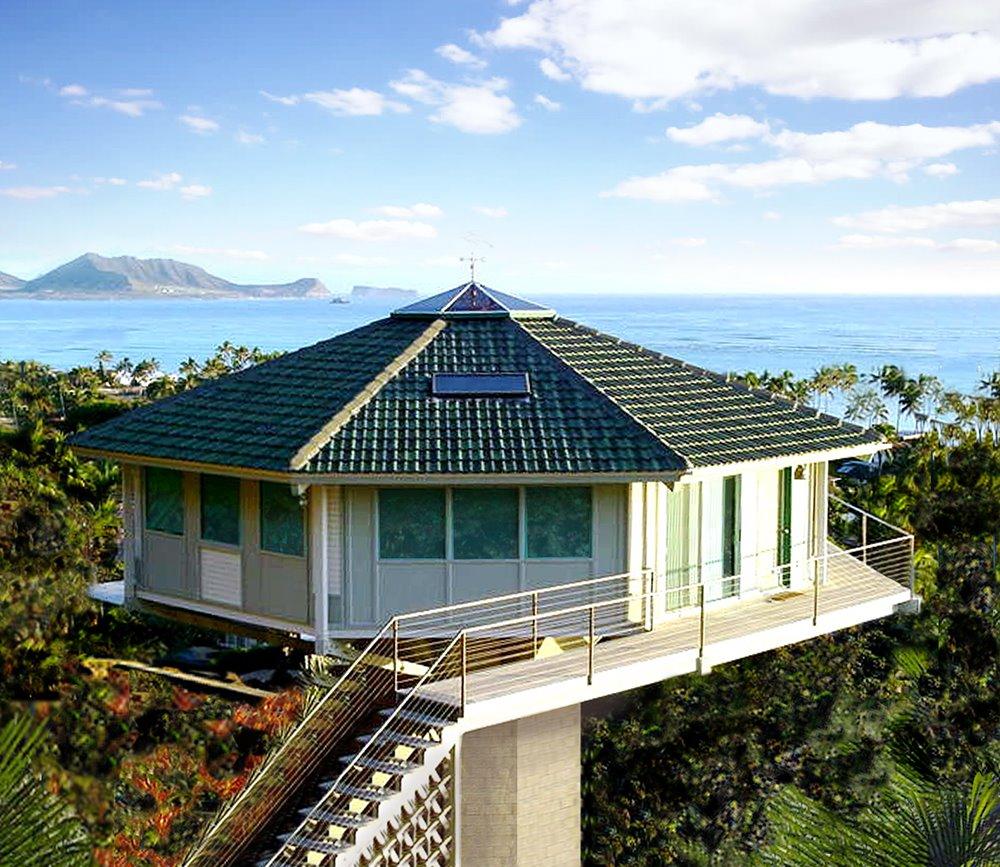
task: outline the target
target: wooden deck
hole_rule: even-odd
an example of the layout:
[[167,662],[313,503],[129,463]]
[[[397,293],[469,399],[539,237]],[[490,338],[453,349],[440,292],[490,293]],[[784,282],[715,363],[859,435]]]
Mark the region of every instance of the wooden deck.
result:
[[[705,609],[704,646],[700,642],[701,609],[684,609],[650,629],[627,619],[622,606],[607,610],[597,619],[596,640],[593,652],[593,682],[614,680],[614,693],[644,684],[629,680],[656,682],[656,671],[670,671],[666,676],[735,660],[891,614],[895,606],[911,599],[910,589],[851,556],[832,548],[825,581],[819,585],[818,614],[815,625],[813,586],[709,603]],[[535,659],[521,642],[507,642],[511,649],[503,653],[503,639],[496,637],[485,661],[470,649],[466,689],[466,709],[471,713],[477,704],[573,682],[587,681],[590,663],[585,614],[574,615],[579,625],[575,631],[559,630],[558,642],[549,636]],[[460,678],[454,677],[425,685],[419,692],[426,697],[458,704],[461,691]],[[544,627],[539,632],[540,643],[547,637]]]

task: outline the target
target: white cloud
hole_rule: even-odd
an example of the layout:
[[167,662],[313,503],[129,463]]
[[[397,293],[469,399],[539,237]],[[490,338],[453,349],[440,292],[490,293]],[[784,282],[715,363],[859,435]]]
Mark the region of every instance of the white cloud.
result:
[[71,192],[71,188],[64,186],[23,186],[21,187],[0,188],[0,195],[21,200],[34,200],[51,198]]
[[242,261],[265,261],[270,258],[268,254],[259,250],[250,250],[231,248],[206,247],[185,245],[176,245],[172,248],[175,252],[187,255],[202,255],[213,256]]
[[876,250],[918,248],[931,249],[947,252],[986,254],[1000,252],[1000,241],[980,238],[960,238],[944,242],[940,242],[928,237],[913,236],[852,234],[840,237],[836,247],[844,249]]
[[685,128],[669,127],[666,132],[668,138],[674,141],[695,146],[701,146],[751,138],[760,138],[771,132],[768,123],[760,122],[747,115],[739,114],[730,115],[717,113],[697,124]]
[[775,221],[780,220],[782,216],[781,213],[773,210],[769,210],[762,213],[762,219],[769,221]]
[[557,63],[546,57],[539,62],[539,67],[541,71],[545,76],[554,81],[563,82],[570,80],[572,76],[561,68]]
[[301,100],[313,103],[337,115],[348,116],[378,116],[387,112],[404,113],[410,110],[407,105],[388,99],[377,91],[355,87],[348,89],[336,89],[328,91],[316,91],[303,94]]
[[670,240],[670,243],[674,246],[689,248],[696,248],[706,246],[708,242],[706,238],[702,237],[677,237]]
[[939,3],[886,0],[875,6],[868,0],[847,0],[833,5],[826,0],[751,0],[737,4],[711,0],[698,7],[654,0],[535,0],[520,14],[506,19],[479,40],[494,47],[539,50],[556,71],[568,70],[587,89],[639,101],[639,107],[659,107],[671,100],[752,85],[771,93],[802,98],[830,97],[857,100],[944,96],[967,86],[1000,78],[1000,20],[995,3],[967,0]]
[[534,103],[553,113],[562,109],[562,104],[542,94],[535,94],[534,99]]
[[474,134],[500,134],[510,132],[522,123],[522,119],[517,113],[515,103],[502,92],[508,87],[505,79],[495,77],[475,84],[452,84],[433,79],[421,70],[411,68],[402,79],[393,82],[389,85],[400,95],[437,108],[428,118],[433,122],[451,126],[463,132]]
[[[1000,122],[960,127],[930,127],[919,124],[896,126],[865,121],[842,131],[807,133],[784,130],[775,134],[768,133],[763,140],[781,154],[775,159],[752,163],[718,163],[678,166],[656,175],[631,177],[601,195],[662,201],[716,201],[725,186],[758,191],[793,184],[820,184],[838,180],[883,177],[899,182],[907,180],[909,172],[921,166],[926,160],[939,158],[961,149],[992,146],[1000,139]],[[699,125],[683,132],[698,130]]]
[[490,218],[497,219],[508,217],[508,210],[504,207],[474,206],[472,210],[479,214]]
[[186,200],[193,200],[203,198],[212,194],[212,187],[200,184],[191,184],[181,187],[179,191],[182,197]]
[[388,241],[408,239],[429,239],[437,236],[437,229],[432,225],[418,221],[398,220],[381,220],[361,221],[342,218],[328,221],[305,224],[299,227],[299,231],[307,234],[340,238],[357,241]]
[[141,117],[147,110],[162,109],[162,104],[153,97],[153,91],[146,88],[127,88],[116,90],[113,97],[90,94],[86,88],[78,84],[71,84],[60,88],[59,95],[69,98],[70,104],[87,107],[103,108],[132,117]]
[[101,186],[103,185],[116,186],[123,186],[127,185],[127,181],[125,179],[118,177],[96,177],[92,179],[94,184]]
[[942,245],[942,249],[950,251],[980,253],[991,253],[1000,252],[1000,242],[990,239],[984,239],[960,238]]
[[908,248],[936,248],[936,243],[930,238],[907,236],[887,236],[856,234],[842,236],[835,245],[842,249],[859,249],[874,250]]
[[234,139],[237,143],[245,145],[255,145],[264,143],[265,139],[264,135],[250,132],[241,129],[234,134]]
[[380,206],[370,209],[375,213],[385,216],[398,219],[419,218],[435,218],[443,216],[443,212],[441,208],[435,205],[426,203],[417,203],[409,206],[393,205]]
[[984,200],[969,200],[908,207],[896,206],[833,218],[834,225],[871,232],[898,233],[931,230],[950,227],[971,228],[986,228],[1000,226],[1000,198]]
[[261,96],[270,101],[287,106],[293,106],[298,104],[302,99],[296,95],[283,96],[272,94],[265,90],[260,90],[259,92]]
[[960,169],[953,163],[945,162],[943,163],[935,163],[927,165],[923,169],[924,173],[933,177],[945,177],[954,175],[958,173]]
[[487,65],[486,61],[458,45],[449,43],[438,47],[434,51],[441,57],[453,63],[470,67],[470,68],[481,69]]
[[182,175],[176,172],[162,173],[153,178],[138,181],[136,185],[141,188],[159,191],[164,191],[174,189],[183,179]]
[[178,120],[194,132],[202,135],[215,133],[219,131],[220,127],[219,123],[211,119],[196,115],[179,115]]
[[16,169],[16,164],[0,160],[0,170],[11,170]]

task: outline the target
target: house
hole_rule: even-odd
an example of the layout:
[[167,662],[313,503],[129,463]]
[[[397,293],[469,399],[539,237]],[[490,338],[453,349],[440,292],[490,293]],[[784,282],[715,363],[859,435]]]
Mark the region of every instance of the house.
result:
[[[572,864],[579,859],[579,702],[890,614],[912,602],[912,538],[830,497],[830,461],[885,449],[879,435],[559,317],[553,310],[471,282],[402,308],[384,319],[130,413],[74,436],[78,453],[120,461],[124,476],[126,589],[134,603],[171,616],[310,643],[322,654],[338,639],[371,639],[350,671],[391,671],[384,688],[398,741],[382,743],[384,725],[347,765],[356,780],[334,784],[268,864],[397,863],[370,859],[448,780],[463,792],[461,808],[452,807],[437,854],[419,863]],[[243,802],[248,811],[291,798],[293,769],[286,765]],[[560,800],[531,774],[565,786]],[[406,714],[406,704],[419,701],[434,711]],[[195,863],[229,863],[216,850]],[[326,799],[338,793],[345,801],[333,814]],[[499,813],[516,817],[506,829],[495,818]]]

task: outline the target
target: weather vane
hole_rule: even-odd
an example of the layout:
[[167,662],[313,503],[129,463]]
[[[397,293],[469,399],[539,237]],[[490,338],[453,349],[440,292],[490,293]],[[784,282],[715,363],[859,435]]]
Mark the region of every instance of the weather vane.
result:
[[486,257],[476,256],[473,252],[467,257],[460,257],[460,262],[469,262],[470,276],[470,282],[475,282],[475,268],[477,263],[486,262]]

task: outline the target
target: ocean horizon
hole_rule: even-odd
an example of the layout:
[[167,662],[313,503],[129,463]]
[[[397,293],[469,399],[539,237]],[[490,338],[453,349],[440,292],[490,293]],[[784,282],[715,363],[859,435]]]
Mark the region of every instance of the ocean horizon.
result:
[[[801,377],[824,364],[853,362],[862,373],[887,363],[900,364],[909,374],[926,373],[938,376],[946,387],[971,391],[986,374],[1000,367],[1000,308],[991,297],[979,295],[878,295],[856,296],[806,295],[553,295],[532,298],[555,308],[559,315],[713,371],[788,370]],[[164,370],[174,371],[185,358],[205,359],[223,341],[271,350],[292,350],[347,331],[390,313],[400,302],[333,304],[321,299],[170,299],[95,300],[5,299],[0,305],[0,360],[34,360],[63,369],[91,363],[99,351],[108,350],[118,358],[156,358]]]

